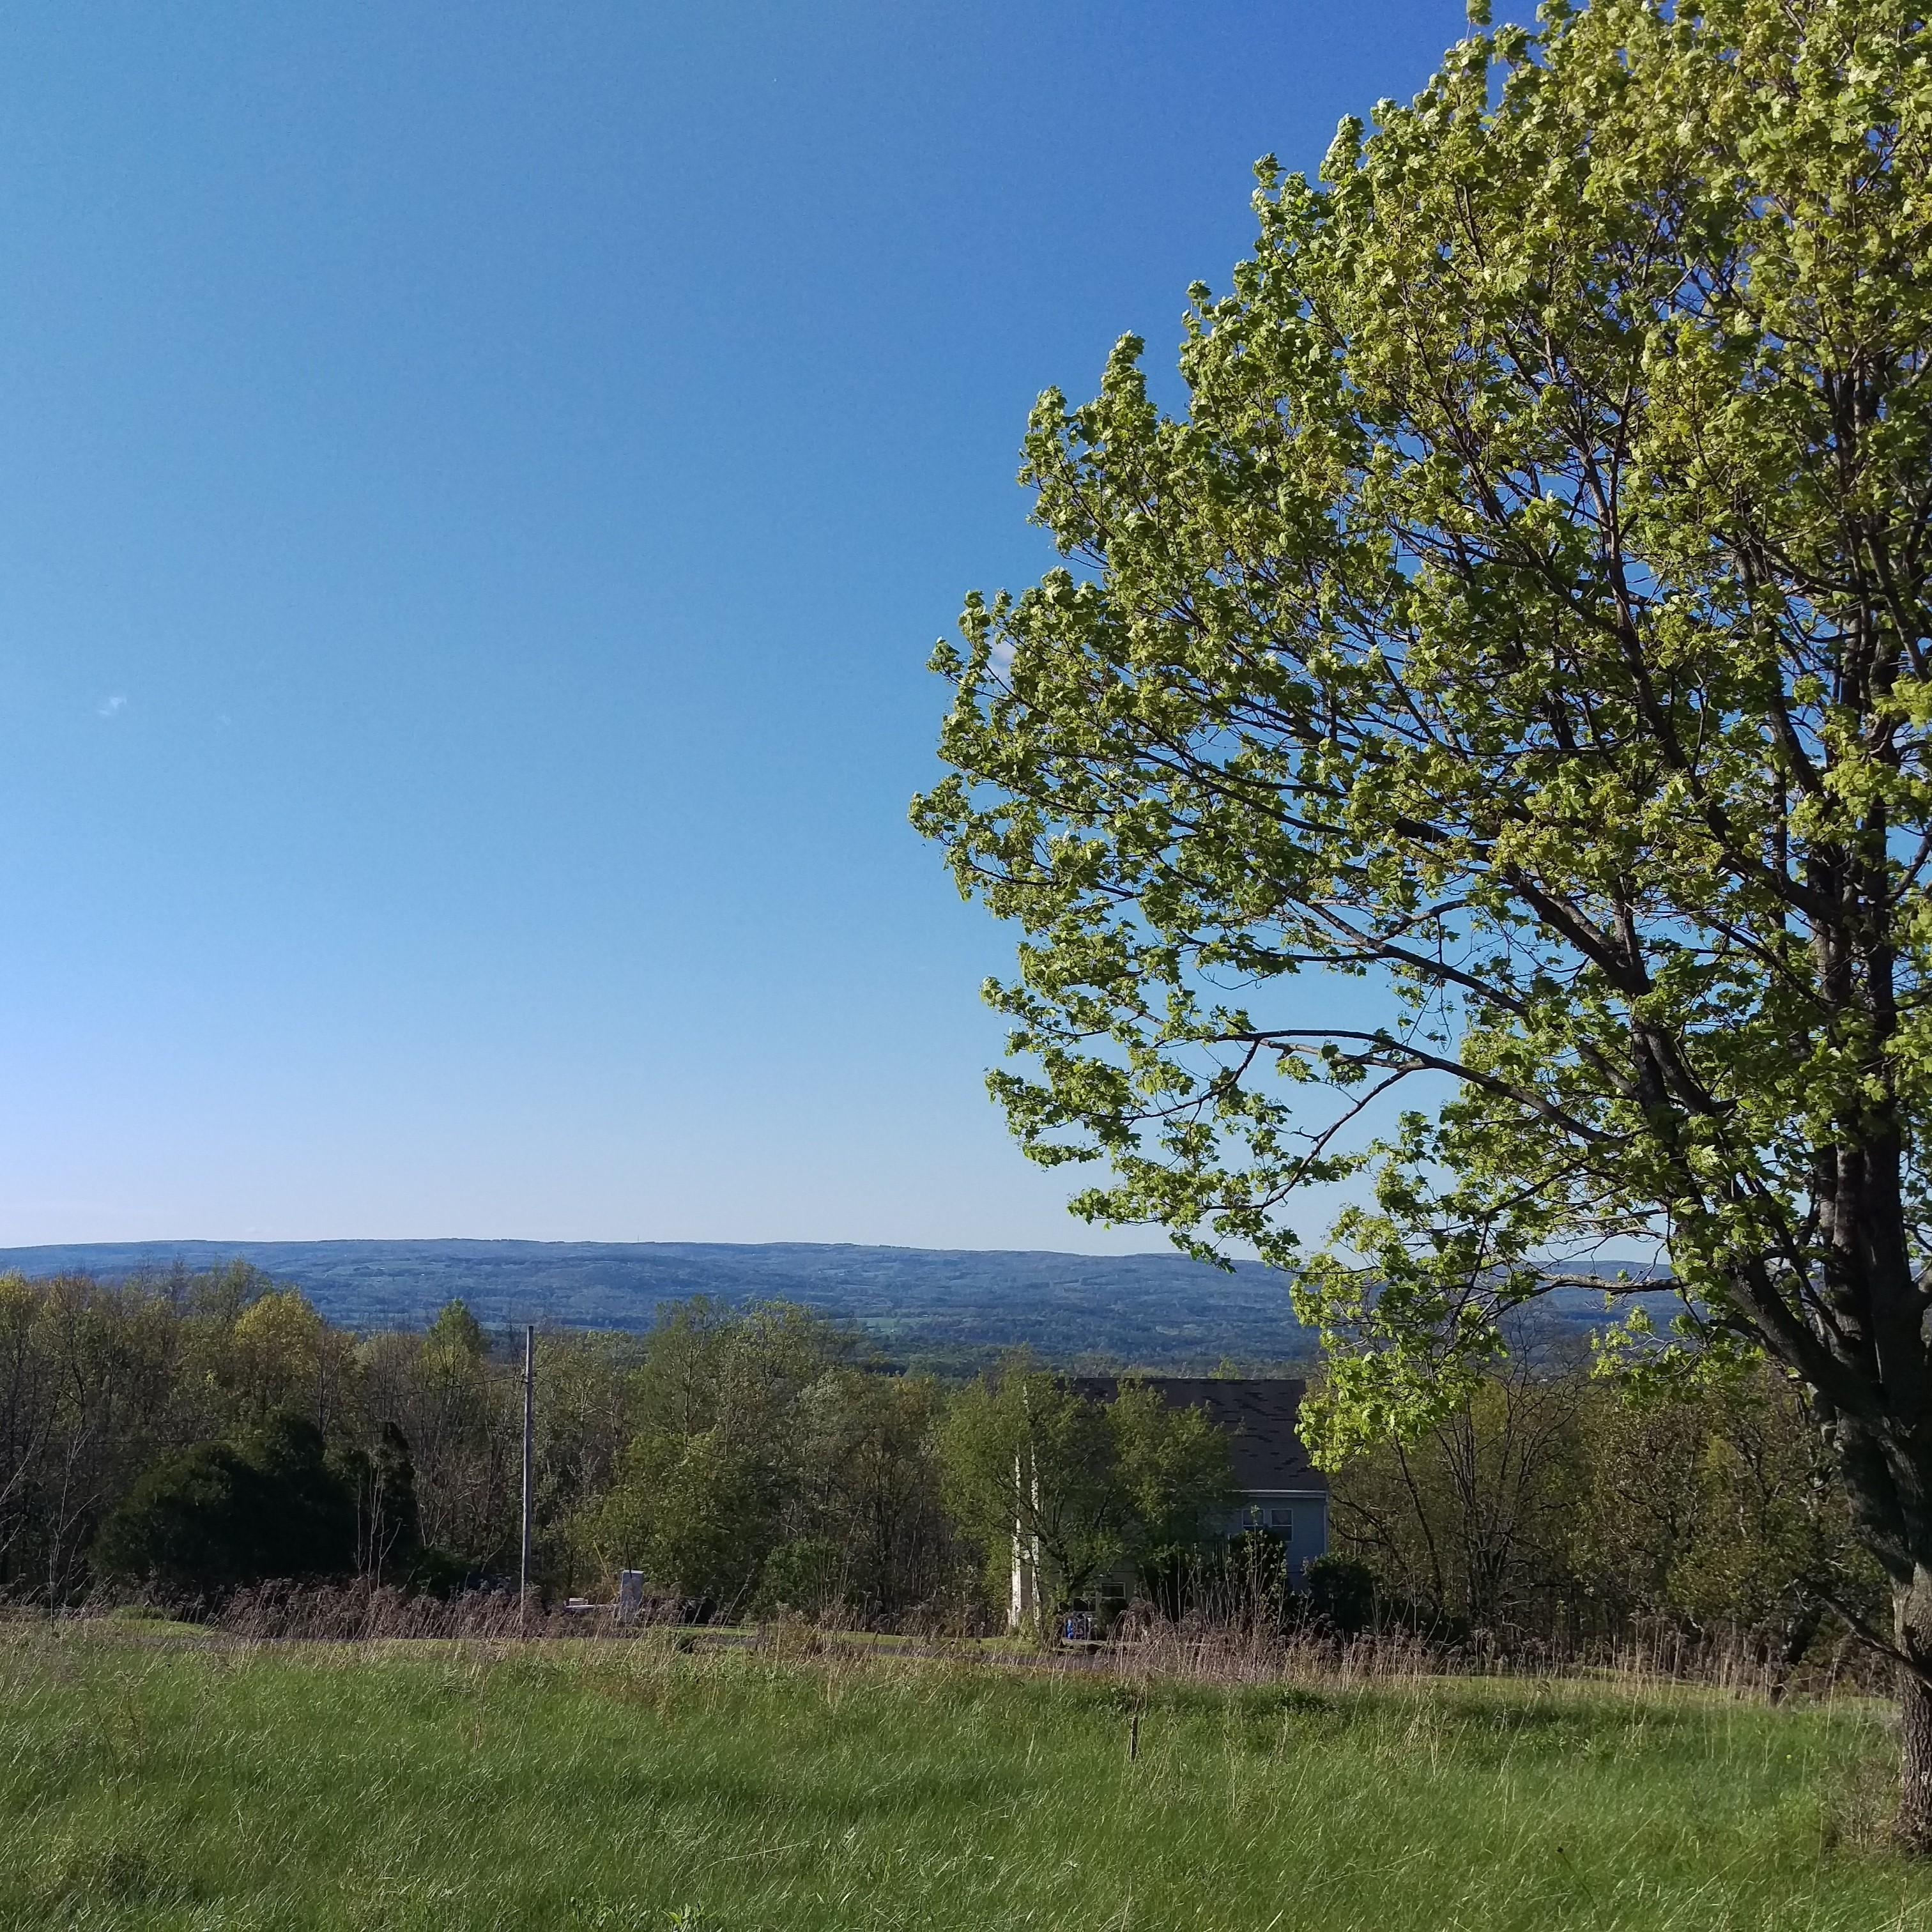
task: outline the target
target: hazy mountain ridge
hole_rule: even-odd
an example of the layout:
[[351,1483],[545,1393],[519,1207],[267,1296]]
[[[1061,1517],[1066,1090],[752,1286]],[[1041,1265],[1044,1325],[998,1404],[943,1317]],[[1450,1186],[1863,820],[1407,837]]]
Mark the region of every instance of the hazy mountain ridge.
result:
[[[38,1276],[74,1271],[110,1281],[182,1267],[196,1272],[243,1258],[279,1280],[298,1284],[331,1320],[360,1330],[422,1325],[446,1301],[460,1297],[489,1328],[525,1322],[637,1331],[650,1327],[660,1305],[700,1294],[733,1304],[776,1298],[797,1302],[858,1326],[895,1358],[961,1360],[1024,1344],[1056,1360],[1091,1354],[1150,1367],[1306,1359],[1315,1354],[1316,1337],[1294,1319],[1283,1274],[1251,1261],[1226,1273],[1172,1252],[1098,1256],[1048,1251],[948,1250],[837,1244],[618,1244],[470,1240],[276,1242],[188,1240],[55,1245],[0,1250],[0,1268]],[[1601,1298],[1587,1290],[1565,1290],[1550,1310],[1568,1328],[1601,1322]]]

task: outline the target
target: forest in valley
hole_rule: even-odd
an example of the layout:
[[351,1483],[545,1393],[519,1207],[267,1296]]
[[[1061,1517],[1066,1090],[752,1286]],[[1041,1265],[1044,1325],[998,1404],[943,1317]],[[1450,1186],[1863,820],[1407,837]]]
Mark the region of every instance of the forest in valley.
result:
[[[1150,1606],[1174,1615],[1255,1611],[1229,1582],[1242,1571],[1215,1532],[1229,1495],[1226,1442],[1194,1411],[1166,1411],[1128,1376],[1112,1400],[1087,1398],[1036,1358],[1019,1354],[970,1379],[907,1372],[881,1363],[857,1332],[783,1303],[733,1310],[698,1298],[664,1308],[646,1334],[556,1329],[539,1333],[535,1352],[535,1578],[544,1601],[610,1600],[619,1569],[638,1569],[669,1614],[709,1619],[789,1615],[883,1630],[1003,1628],[1018,1456],[1034,1471],[1022,1508],[1070,1602],[1110,1568],[1132,1564]],[[141,1602],[200,1615],[265,1581],[344,1583],[444,1599],[512,1588],[519,1561],[523,1396],[520,1336],[488,1332],[459,1300],[422,1329],[357,1334],[330,1323],[298,1292],[243,1264],[103,1285],[84,1276],[0,1276],[0,1594],[17,1606]],[[1306,1595],[1270,1598],[1267,1613],[1344,1630],[1396,1628],[1442,1645],[1578,1651],[1664,1633],[1691,1646],[1742,1648],[1784,1670],[1832,1652],[1876,1606],[1880,1587],[1788,1384],[1750,1365],[1696,1394],[1634,1392],[1592,1376],[1587,1360],[1544,1350],[1508,1363],[1419,1440],[1378,1443],[1332,1477],[1330,1554],[1312,1567]]]

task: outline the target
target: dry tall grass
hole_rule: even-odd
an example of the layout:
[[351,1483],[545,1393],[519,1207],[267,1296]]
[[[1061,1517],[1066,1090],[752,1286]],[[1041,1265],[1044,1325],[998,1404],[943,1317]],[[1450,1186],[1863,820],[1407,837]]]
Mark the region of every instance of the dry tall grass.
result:
[[1846,1637],[1828,1642],[1793,1671],[1743,1632],[1693,1632],[1659,1624],[1612,1642],[1553,1644],[1521,1639],[1445,1642],[1402,1628],[1351,1636],[1261,1616],[1198,1616],[1172,1620],[1144,1609],[1122,1620],[1111,1641],[1086,1645],[1030,1644],[984,1636],[972,1618],[954,1609],[884,1634],[835,1612],[808,1619],[790,1615],[746,1624],[686,1624],[674,1599],[647,1602],[636,1618],[619,1622],[610,1606],[521,1606],[513,1592],[478,1590],[445,1600],[361,1581],[334,1586],[270,1582],[238,1591],[218,1606],[92,1602],[60,1613],[57,1622],[186,1616],[214,1639],[250,1643],[320,1642],[351,1645],[436,1640],[625,1642],[672,1638],[684,1647],[732,1648],[778,1658],[944,1658],[1024,1670],[1105,1676],[1141,1688],[1158,1683],[1230,1687],[1399,1688],[1454,1678],[1590,1683],[1636,1691],[1656,1685],[1694,1686],[1748,1702],[1886,1694],[1890,1666]]

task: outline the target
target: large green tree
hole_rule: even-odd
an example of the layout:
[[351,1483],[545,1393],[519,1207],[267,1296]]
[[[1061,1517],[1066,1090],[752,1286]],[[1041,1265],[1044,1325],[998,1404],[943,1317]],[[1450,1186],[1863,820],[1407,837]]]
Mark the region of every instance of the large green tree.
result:
[[1636,1240],[1660,1245],[1706,1345],[1763,1350],[1801,1384],[1891,1589],[1904,1721],[1904,1837],[1932,1847],[1932,1226],[1928,1226],[1932,704],[1932,29],[1905,0],[1549,0],[1537,30],[1478,26],[1415,102],[1344,124],[1316,182],[1263,165],[1256,247],[1224,296],[1196,286],[1181,354],[1186,413],[1159,411],[1124,340],[1091,404],[1042,398],[1026,443],[1040,517],[1074,563],[1016,599],[974,600],[937,664],[958,686],[943,746],[954,772],[914,808],[968,890],[1024,929],[1017,979],[995,989],[1021,1058],[994,1084],[1035,1156],[1111,1162],[1085,1212],[1296,1259],[1283,1206],[1298,1186],[1371,1167],[1373,1189],[1303,1268],[1304,1306],[1336,1346],[1328,1449],[1423,1414],[1496,1345],[1496,1316],[1556,1279],[1551,1257]]
[[1083,1390],[1065,1378],[1016,1361],[962,1389],[952,1401],[938,1436],[948,1499],[958,1522],[982,1550],[990,1598],[1006,1600],[1018,1545],[1029,1546],[1036,1568],[1036,1635],[1124,1561],[1140,1564],[1199,1549],[1213,1538],[1215,1518],[1233,1498],[1226,1438],[1198,1408],[1168,1408],[1148,1385],[1128,1380],[1108,1396]]
[[850,1338],[805,1309],[778,1303],[736,1312],[699,1297],[662,1311],[631,1388],[632,1432],[608,1494],[586,1520],[582,1534],[598,1560],[611,1568],[642,1567],[654,1583],[732,1613],[752,1599],[766,1557],[781,1541],[787,1510],[800,1483],[800,1457],[809,1432],[800,1411],[803,1394],[851,1351]]
[[93,1552],[103,1576],[154,1584],[178,1598],[199,1598],[267,1579],[309,1580],[346,1575],[358,1556],[356,1500],[351,1486],[326,1459],[322,1432],[307,1417],[284,1411],[269,1416],[260,1430],[239,1442],[204,1442],[166,1456],[146,1472],[103,1524]]

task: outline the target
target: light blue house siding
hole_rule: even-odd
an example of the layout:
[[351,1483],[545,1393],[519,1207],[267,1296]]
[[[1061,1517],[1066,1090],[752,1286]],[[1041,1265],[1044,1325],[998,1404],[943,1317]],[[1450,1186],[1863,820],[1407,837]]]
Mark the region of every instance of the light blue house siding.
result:
[[1250,1530],[1263,1529],[1281,1538],[1286,1545],[1291,1587],[1303,1588],[1307,1564],[1328,1552],[1328,1498],[1325,1490],[1256,1490],[1244,1494],[1239,1505],[1228,1514],[1222,1532],[1230,1540]]

